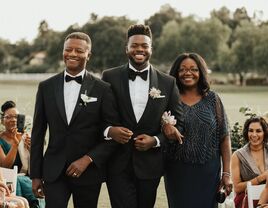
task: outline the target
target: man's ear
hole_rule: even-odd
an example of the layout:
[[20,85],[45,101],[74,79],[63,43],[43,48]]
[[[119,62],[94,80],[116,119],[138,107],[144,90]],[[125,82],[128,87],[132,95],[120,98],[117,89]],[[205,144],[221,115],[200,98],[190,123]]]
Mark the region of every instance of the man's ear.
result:
[[91,52],[89,52],[87,58],[87,62],[89,60],[91,56]]

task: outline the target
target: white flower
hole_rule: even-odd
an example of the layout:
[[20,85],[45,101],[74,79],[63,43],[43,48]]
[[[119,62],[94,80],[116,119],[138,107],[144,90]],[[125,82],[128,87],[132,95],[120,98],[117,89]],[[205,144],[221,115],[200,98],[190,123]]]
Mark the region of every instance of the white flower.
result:
[[88,102],[89,104],[91,97],[87,96],[87,91],[86,89],[85,93],[80,95],[80,97],[83,102],[82,104],[85,106],[87,105]]
[[160,90],[155,88],[156,87],[152,87],[149,92],[150,97],[154,98],[152,99],[159,98],[163,98],[166,96],[162,95],[161,96],[161,91]]
[[165,111],[162,116],[162,121],[161,121],[163,126],[165,124],[170,124],[174,126],[175,125],[176,125],[177,120],[175,118],[173,115],[172,116],[170,111],[167,112]]

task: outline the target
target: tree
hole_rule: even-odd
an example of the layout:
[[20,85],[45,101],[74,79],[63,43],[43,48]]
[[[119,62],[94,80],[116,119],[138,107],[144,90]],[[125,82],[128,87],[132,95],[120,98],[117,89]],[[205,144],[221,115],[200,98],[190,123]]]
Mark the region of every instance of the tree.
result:
[[156,51],[156,59],[163,62],[167,63],[175,58],[179,53],[188,52],[196,52],[203,56],[210,65],[213,66],[217,65],[217,58],[220,48],[224,48],[229,37],[230,31],[227,26],[224,26],[219,20],[215,18],[202,21],[196,21],[193,17],[184,18],[181,24],[174,21],[170,21],[165,25],[160,38],[159,39],[159,45]]
[[153,36],[154,39],[158,39],[160,37],[163,28],[166,23],[173,20],[177,22],[180,22],[181,18],[182,20],[181,13],[177,12],[175,8],[173,8],[168,4],[164,4],[166,5],[161,6],[160,11],[156,13],[152,16],[145,20],[145,24],[150,26],[151,30],[152,30]]

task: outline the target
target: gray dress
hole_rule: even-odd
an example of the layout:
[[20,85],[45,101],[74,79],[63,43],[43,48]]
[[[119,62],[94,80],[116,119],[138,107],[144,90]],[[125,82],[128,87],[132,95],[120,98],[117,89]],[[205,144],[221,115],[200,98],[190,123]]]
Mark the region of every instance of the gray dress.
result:
[[183,108],[185,115],[184,119],[185,132],[183,133],[185,137],[182,145],[175,143],[170,143],[167,147],[165,151],[167,157],[165,177],[165,185],[167,193],[169,208],[195,208],[199,207],[210,208],[214,208],[217,204],[215,198],[218,188],[220,180],[220,172],[221,168],[220,155],[220,145],[221,139],[228,135],[228,123],[224,109],[220,99],[217,99],[221,110],[216,113],[216,94],[210,90],[207,95],[202,98],[199,102],[192,106],[189,106],[183,103]]

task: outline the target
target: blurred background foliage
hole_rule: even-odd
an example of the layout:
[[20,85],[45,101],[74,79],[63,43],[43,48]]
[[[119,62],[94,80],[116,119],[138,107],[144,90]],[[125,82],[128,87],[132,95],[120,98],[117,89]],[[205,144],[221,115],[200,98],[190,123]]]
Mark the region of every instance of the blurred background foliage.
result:
[[[225,7],[211,11],[210,17],[206,19],[201,19],[195,16],[189,16],[183,17],[181,13],[167,4],[162,6],[159,11],[154,14],[143,22],[151,27],[153,35],[153,54],[151,62],[161,70],[165,71],[169,70],[171,64],[179,53],[186,52],[196,52],[203,56],[212,70],[218,72],[226,72],[242,74],[252,72],[267,76],[268,56],[268,21],[261,21],[258,14],[254,14],[253,17],[249,17],[245,8],[237,8],[234,12]],[[63,66],[62,59],[62,52],[64,39],[67,34],[74,31],[82,31],[90,35],[93,44],[92,49],[92,57],[87,67],[95,72],[101,72],[105,69],[123,64],[127,61],[125,53],[126,39],[126,31],[131,24],[140,23],[136,20],[132,20],[124,16],[119,17],[111,16],[105,16],[100,18],[96,13],[89,14],[89,19],[84,25],[80,26],[76,24],[70,26],[64,31],[55,31],[49,27],[49,23],[44,20],[40,22],[37,36],[31,43],[23,39],[12,45],[8,40],[0,39],[0,73],[36,73],[55,72],[62,71]]]

